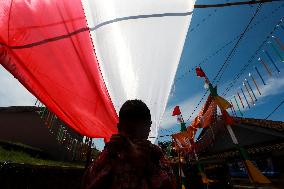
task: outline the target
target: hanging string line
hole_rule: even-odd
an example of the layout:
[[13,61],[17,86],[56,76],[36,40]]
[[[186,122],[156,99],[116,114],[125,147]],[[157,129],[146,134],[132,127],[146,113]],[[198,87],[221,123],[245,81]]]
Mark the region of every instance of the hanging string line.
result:
[[[233,54],[236,50],[239,45],[240,41],[242,40],[250,25],[258,13],[261,8],[262,4],[259,4],[259,5],[256,10],[249,22],[240,36],[238,40],[228,55],[226,59],[219,70],[214,78],[212,84],[219,77],[219,81],[218,79],[216,83],[217,85],[223,75],[222,73],[220,77],[219,76],[219,74],[223,71],[224,74],[223,68],[224,70],[225,65],[227,65],[231,59],[231,58]],[[192,113],[188,119],[186,120],[189,121],[192,116],[204,98],[208,92],[208,88],[205,93],[202,97],[198,104],[197,105],[194,109]]]
[[267,42],[271,36],[276,30],[278,25],[282,22],[281,19],[283,19],[284,17],[282,17],[278,23],[275,26],[271,32],[267,35],[265,39],[260,45],[258,48],[250,58],[248,61],[248,63],[243,66],[239,72],[234,78],[233,81],[228,84],[228,86],[222,94],[222,96],[226,96],[230,90],[234,87],[237,82],[245,72],[256,57],[261,51],[263,47]]
[[266,120],[273,114],[275,113],[282,104],[284,104],[284,100],[281,102],[280,103],[265,119]]
[[[217,55],[228,46],[238,39],[241,35],[242,34],[239,34],[230,41],[228,42],[220,48],[204,58],[204,59],[197,64],[197,66],[201,66],[211,59]],[[265,16],[261,19],[254,23],[247,31],[249,31],[259,24],[263,22],[265,20],[269,18],[283,7],[284,7],[284,4],[282,4],[276,8],[269,13],[269,14]],[[185,77],[190,73],[194,71],[196,67],[195,65],[194,67],[188,68],[185,72],[175,79],[174,83],[176,83],[183,79]]]
[[[247,68],[249,64],[248,64],[244,66],[234,79],[229,85],[229,87],[227,87],[226,92],[222,93],[225,97],[228,91],[229,92],[235,84],[236,80],[240,78],[240,77]],[[262,21],[270,17],[270,14],[274,14],[275,13],[281,8],[284,6],[284,4],[282,4],[276,8],[268,15],[267,15],[260,20],[258,21],[247,30],[248,31],[258,24]],[[262,47],[267,41],[270,35],[274,33],[277,27],[277,25],[276,25],[273,30],[267,37],[267,38],[255,52],[254,54],[248,62],[248,63],[252,62],[252,59],[254,59],[256,55],[260,51]],[[193,115],[199,106],[206,96],[208,92],[208,90],[207,90],[198,103],[189,117],[186,122],[190,120],[190,119]],[[230,44],[239,37],[242,35],[239,35],[231,41],[229,42],[219,49],[214,53],[212,55],[216,54],[216,53]],[[207,58],[206,58],[198,65],[200,65],[207,60],[209,59]],[[164,129],[167,130],[169,132],[173,132],[173,129]],[[188,72],[192,71],[196,68],[191,68],[193,69],[188,70]],[[176,81],[180,80],[181,78],[180,76]],[[279,21],[278,24],[282,22],[280,21]]]
[[[273,30],[271,33],[270,31],[270,33],[259,47],[251,57],[247,64],[243,66],[243,67],[226,89],[225,88],[224,96],[226,96],[229,91],[233,88],[239,78],[244,74],[246,70],[249,66],[250,64],[257,55],[261,50],[262,48],[268,40],[269,39],[271,34],[272,34],[276,31],[277,27],[277,25],[276,25]],[[282,22],[280,20],[278,24]]]
[[[248,30],[252,22],[260,10],[262,6],[260,3],[256,10],[246,27],[245,29],[240,36],[237,42],[233,48],[230,52],[227,58],[217,73],[213,80],[213,82],[215,81],[223,69],[225,65],[229,63],[233,54],[237,48],[240,42],[244,36],[245,34]],[[188,122],[201,103],[202,102],[204,98],[207,94],[209,90],[207,89],[205,93],[202,97],[201,99],[196,106],[190,116],[186,121],[187,122]],[[219,78],[216,83],[220,83],[219,82],[224,72],[223,70],[223,72]]]
[[[237,42],[229,54],[227,58],[223,64],[220,69],[217,73],[214,79],[213,80],[213,84],[215,80],[217,80],[216,83],[217,84],[219,83],[222,77],[225,72],[226,67],[228,66],[230,61],[234,54],[233,54],[237,49],[241,41],[245,35],[248,29],[252,22],[258,14],[261,9],[262,5],[263,4],[259,4],[255,12],[247,25],[245,29],[241,35]],[[219,79],[216,78],[220,77],[219,78]]]
[[220,7],[234,6],[239,5],[245,5],[260,4],[272,2],[277,2],[282,1],[284,0],[252,0],[250,1],[236,2],[230,3],[216,4],[200,5],[195,5],[194,8],[205,8]]
[[[194,31],[196,31],[197,28],[200,27],[201,23],[204,23],[206,21],[215,14],[216,14],[216,13],[218,10],[216,7],[213,11],[213,13],[209,13],[206,17],[204,17],[200,23],[197,23],[193,28],[192,25],[190,27],[188,33],[190,33]],[[229,0],[226,0],[227,3]]]

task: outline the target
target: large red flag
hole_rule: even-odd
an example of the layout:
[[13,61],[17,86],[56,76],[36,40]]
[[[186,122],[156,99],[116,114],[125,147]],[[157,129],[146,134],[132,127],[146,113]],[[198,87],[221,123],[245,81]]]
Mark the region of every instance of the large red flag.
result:
[[113,0],[103,1],[75,0],[0,0],[0,63],[14,76],[35,96],[62,120],[66,122],[69,126],[81,134],[90,137],[99,137],[108,138],[117,131],[116,124],[118,120],[117,113],[124,102],[131,99],[141,99],[147,104],[151,112],[153,123],[151,127],[150,135],[154,141],[158,134],[159,126],[164,113],[171,88],[192,14],[195,0],[189,0],[170,1],[158,0],[154,3],[150,0],[125,0],[121,1]]
[[108,138],[116,131],[117,115],[113,106],[102,78],[91,40],[85,17],[80,0],[71,0],[29,1],[23,1],[1,0],[0,5],[0,63],[11,73],[34,95],[61,119],[65,121],[70,127],[85,136]]

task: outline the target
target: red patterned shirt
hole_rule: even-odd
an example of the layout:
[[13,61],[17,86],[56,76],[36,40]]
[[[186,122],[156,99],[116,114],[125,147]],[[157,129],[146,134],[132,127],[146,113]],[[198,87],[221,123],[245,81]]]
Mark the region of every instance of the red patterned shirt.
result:
[[161,150],[158,146],[152,144],[148,141],[131,141],[120,135],[113,135],[109,143],[106,144],[105,148],[94,163],[90,165],[86,172],[83,181],[84,189],[175,189],[175,180],[171,169],[166,162]]

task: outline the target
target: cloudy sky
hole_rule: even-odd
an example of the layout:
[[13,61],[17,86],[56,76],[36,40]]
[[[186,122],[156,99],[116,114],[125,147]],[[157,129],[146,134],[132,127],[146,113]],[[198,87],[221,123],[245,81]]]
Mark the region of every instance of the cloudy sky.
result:
[[[188,124],[200,109],[199,105],[196,110],[192,115],[192,113],[199,101],[205,92],[203,79],[197,78],[193,70],[196,66],[200,64],[211,80],[215,77],[230,52],[236,43],[239,36],[245,28],[256,9],[256,5],[252,6],[244,5],[246,6],[240,6],[220,8],[195,9],[190,27],[187,36],[176,77],[161,126],[160,135],[171,134],[179,129],[176,119],[171,116],[172,108],[177,105],[180,106],[184,117]],[[235,83],[225,97],[230,100],[241,91],[241,86],[245,92],[245,88],[241,85],[246,78],[249,81],[257,98],[255,104],[250,107],[240,108],[245,117],[264,118],[284,99],[284,64],[272,48],[271,44],[265,43],[260,50],[266,50],[272,57],[280,73],[277,72],[275,67],[268,58],[262,51],[256,52],[262,43],[269,34],[283,16],[284,8],[284,2],[276,2],[264,4],[241,41],[237,49],[222,71],[218,83],[214,82],[218,87],[219,94],[222,94],[227,87],[233,82]],[[18,106],[33,105],[36,99],[12,76],[2,67],[0,67],[0,106]],[[268,118],[270,119],[284,121],[284,105]],[[284,44],[284,27],[278,27],[273,34]],[[258,60],[259,56],[263,59],[272,72],[272,76],[270,76]],[[249,72],[255,78],[261,92],[260,96],[250,77]],[[253,66],[258,68],[266,84],[267,85],[263,85]],[[273,39],[269,38],[282,54],[284,58],[284,51],[278,48]],[[197,4],[209,3],[212,1],[206,0],[199,0]],[[234,104],[239,117],[241,115],[237,110],[236,104]],[[247,93],[246,93],[248,100],[251,101]],[[162,140],[167,140],[167,137],[163,137]],[[225,0],[220,0],[220,2],[225,2]],[[251,59],[252,55],[256,56]],[[238,79],[234,78],[239,75]]]
[[[215,77],[230,52],[236,43],[239,35],[243,32],[250,19],[256,10],[256,6],[237,6],[217,9],[195,10],[189,30],[176,76],[176,81],[173,86],[166,112],[165,112],[161,127],[168,130],[161,130],[159,135],[165,135],[178,131],[179,127],[175,119],[171,115],[174,106],[178,105],[180,106],[184,117],[189,125],[190,122],[201,108],[200,105],[190,119],[190,116],[203,95],[206,91],[204,88],[204,80],[197,77],[192,69],[201,63],[203,69],[211,80]],[[284,8],[284,3],[278,2],[276,3],[264,4],[241,41],[237,49],[222,71],[223,73],[222,77],[217,79],[219,81],[217,85],[219,94],[222,94],[232,81],[235,83],[225,97],[233,102],[238,116],[241,116],[237,109],[234,99],[234,94],[237,98],[237,92],[241,93],[241,87],[245,92],[249,102],[251,101],[242,83],[247,79],[256,96],[257,100],[250,108],[246,107],[242,109],[240,101],[238,102],[244,117],[251,117],[264,119],[284,99],[284,64],[272,48],[271,44],[265,43],[257,54],[255,53],[267,36],[271,37],[267,41],[272,41],[284,58],[284,51],[279,49],[276,45],[274,39],[272,39],[270,33],[283,16]],[[273,114],[268,119],[284,121],[284,105]],[[277,27],[273,35],[277,37],[284,44],[284,31],[282,27]],[[272,73],[271,77],[258,59],[259,57],[264,60]],[[280,72],[279,74],[275,67],[264,52],[261,50],[266,50],[273,59]],[[260,96],[252,80],[249,76],[249,72],[254,77],[260,90],[261,94]],[[263,85],[261,79],[257,74],[254,66],[256,66],[267,85]],[[239,73],[241,73],[239,79],[234,80]],[[198,3],[205,3],[210,1],[198,1]],[[161,140],[167,140],[170,138],[161,138]],[[251,60],[252,55],[256,56]],[[247,103],[243,100],[244,105]]]

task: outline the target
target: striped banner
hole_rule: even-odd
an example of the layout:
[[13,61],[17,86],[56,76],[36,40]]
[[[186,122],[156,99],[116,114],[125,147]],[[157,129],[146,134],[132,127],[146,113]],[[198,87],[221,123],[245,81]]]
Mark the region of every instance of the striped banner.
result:
[[118,112],[123,103],[130,99],[141,99],[147,104],[151,111],[152,117],[152,124],[150,136],[154,136],[152,143],[157,136],[160,122],[166,107],[172,84],[174,79],[193,12],[195,0],[177,0],[173,1],[155,0],[107,0],[101,1],[79,0],[44,0],[36,1],[16,0],[0,0],[0,50],[4,49],[6,53],[0,59],[1,64],[13,75],[36,97],[70,127],[82,135],[94,138],[103,138],[108,139],[113,134],[117,132]]

